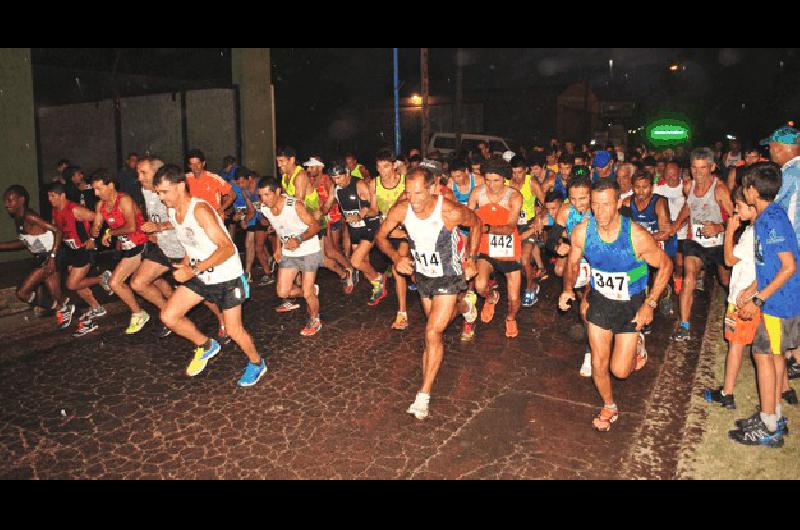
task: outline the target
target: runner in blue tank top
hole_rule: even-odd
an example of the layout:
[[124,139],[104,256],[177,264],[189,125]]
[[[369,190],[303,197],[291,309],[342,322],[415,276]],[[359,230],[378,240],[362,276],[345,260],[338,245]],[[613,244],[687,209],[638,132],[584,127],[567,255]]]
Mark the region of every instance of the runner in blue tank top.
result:
[[[601,179],[592,187],[591,204],[593,216],[576,227],[572,233],[570,254],[565,274],[564,289],[559,301],[561,311],[567,311],[576,298],[573,286],[581,260],[585,256],[592,269],[591,287],[586,315],[592,352],[592,378],[605,404],[599,415],[593,422],[594,429],[607,432],[620,415],[613,398],[609,368],[616,378],[625,379],[646,363],[646,357],[637,352],[641,330],[652,322],[654,309],[668,282],[672,271],[672,262],[648,232],[619,213],[619,186],[613,181]],[[651,295],[646,299],[648,266],[658,269]]]

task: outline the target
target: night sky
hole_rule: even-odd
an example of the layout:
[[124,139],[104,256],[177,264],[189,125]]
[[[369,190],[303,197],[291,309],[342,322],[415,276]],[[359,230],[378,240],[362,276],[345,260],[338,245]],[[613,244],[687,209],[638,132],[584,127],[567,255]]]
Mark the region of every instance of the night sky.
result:
[[[585,78],[599,95],[636,101],[649,112],[676,110],[688,114],[697,124],[699,136],[705,140],[730,132],[750,140],[800,115],[800,49],[732,48],[465,48],[464,83],[466,95],[519,90],[558,90]],[[341,114],[361,116],[367,109],[392,104],[392,57],[390,48],[272,48],[272,69],[276,95],[278,141],[309,149],[325,149],[325,128]],[[128,48],[106,49],[84,48],[33,48],[37,102],[44,104],[107,97],[115,92],[125,95],[137,88],[113,81],[112,71],[117,76],[145,76],[153,79],[147,85],[152,91],[166,87],[222,86],[230,82],[230,48]],[[432,48],[430,53],[431,95],[453,96],[455,92],[455,48]],[[400,49],[401,96],[406,97],[419,92],[419,48]],[[105,79],[81,84],[69,83],[69,74],[103,73]],[[669,64],[681,64],[679,73],[668,72]],[[613,81],[608,59],[614,59]]]

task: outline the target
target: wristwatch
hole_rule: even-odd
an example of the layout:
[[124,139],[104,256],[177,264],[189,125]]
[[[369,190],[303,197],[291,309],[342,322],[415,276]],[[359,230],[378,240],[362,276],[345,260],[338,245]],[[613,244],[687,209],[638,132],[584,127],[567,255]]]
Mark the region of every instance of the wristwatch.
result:
[[756,296],[752,298],[752,301],[755,306],[759,308],[762,308],[764,304],[764,300]]
[[192,266],[191,269],[193,273],[196,277],[200,276],[202,272],[201,272],[199,268],[195,265],[196,266]]
[[50,254],[50,258],[51,258],[55,259],[57,256],[56,252],[51,252]]
[[652,309],[657,309],[658,307],[658,302],[652,298],[648,298],[645,302],[647,306],[651,308]]

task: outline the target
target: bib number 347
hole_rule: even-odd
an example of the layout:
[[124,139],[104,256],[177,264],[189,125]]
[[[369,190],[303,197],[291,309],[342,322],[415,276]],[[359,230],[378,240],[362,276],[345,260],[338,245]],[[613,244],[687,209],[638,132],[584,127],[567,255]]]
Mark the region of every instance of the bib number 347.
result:
[[626,273],[610,273],[602,271],[592,270],[594,289],[605,297],[612,300],[622,301],[626,301],[630,300],[629,289],[629,279]]

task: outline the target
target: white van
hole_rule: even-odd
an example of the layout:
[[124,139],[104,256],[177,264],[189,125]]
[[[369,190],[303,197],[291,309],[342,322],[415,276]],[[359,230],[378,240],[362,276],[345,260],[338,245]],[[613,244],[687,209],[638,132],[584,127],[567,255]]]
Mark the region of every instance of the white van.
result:
[[[461,148],[472,153],[479,153],[478,144],[484,142],[488,143],[490,149],[493,154],[501,155],[511,150],[508,145],[505,139],[495,136],[476,134],[461,134]],[[428,152],[437,151],[446,157],[452,155],[456,150],[456,135],[452,133],[435,133],[432,137],[429,144]]]

